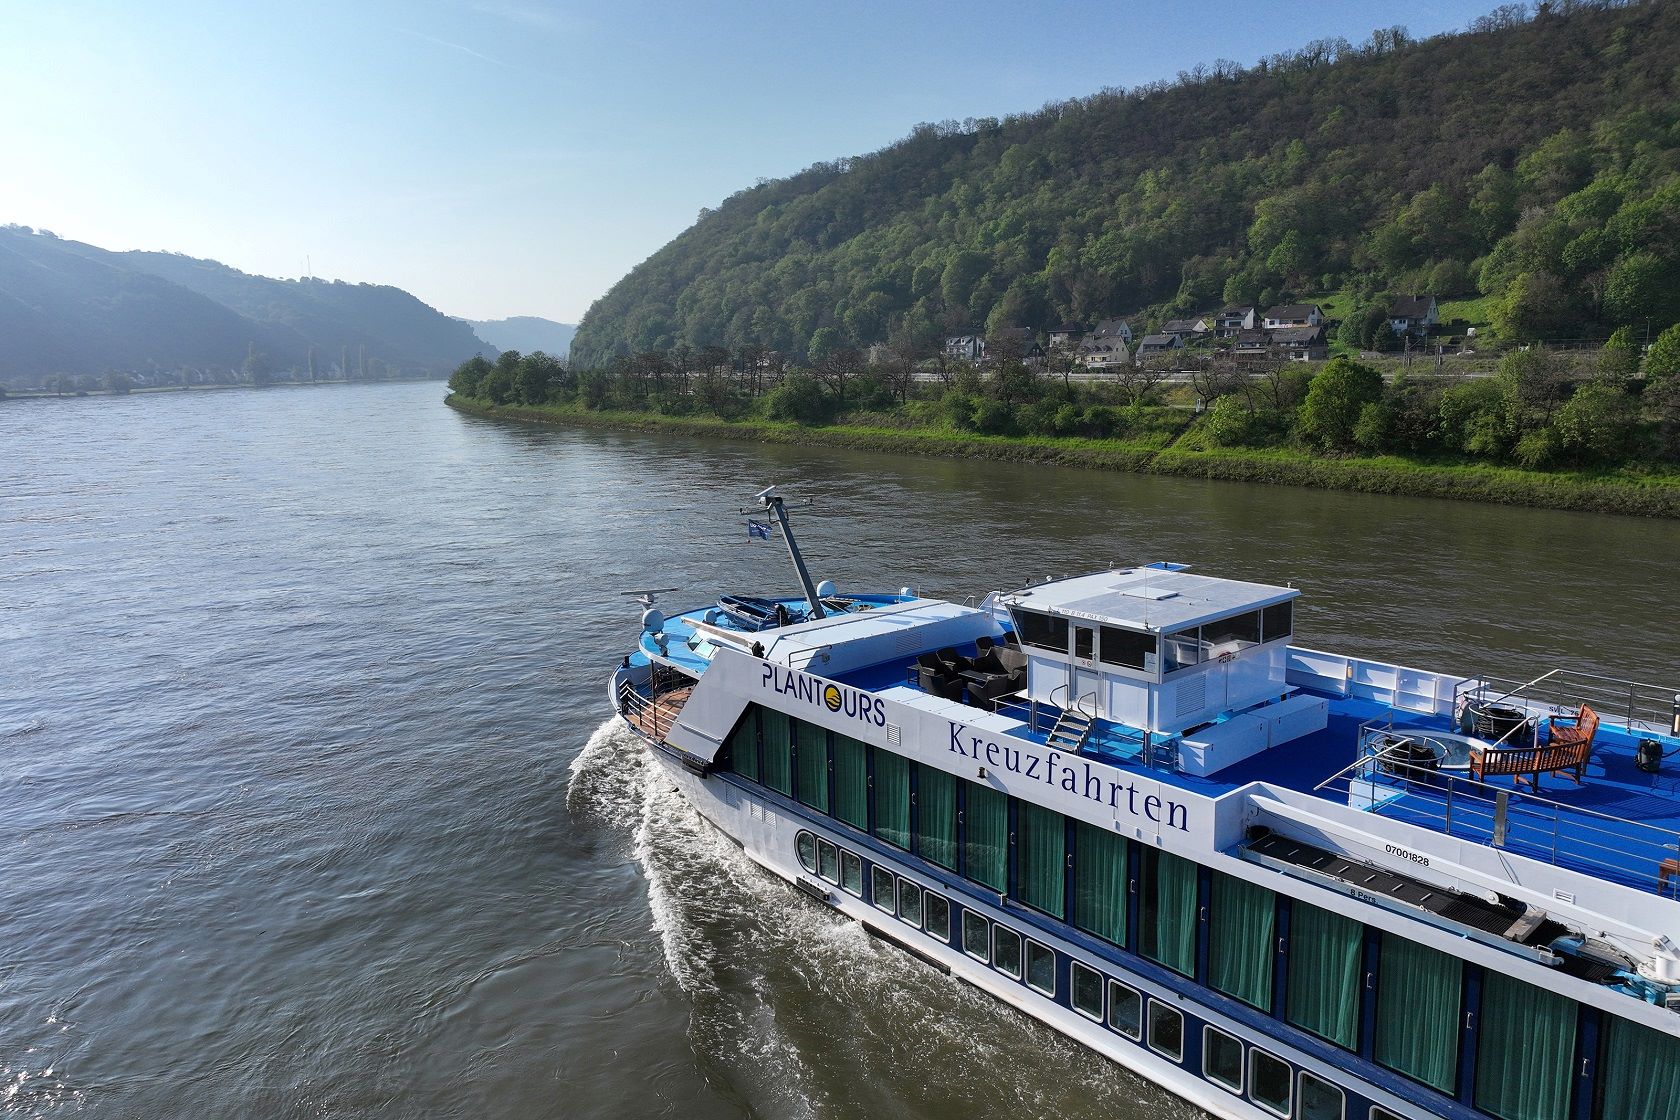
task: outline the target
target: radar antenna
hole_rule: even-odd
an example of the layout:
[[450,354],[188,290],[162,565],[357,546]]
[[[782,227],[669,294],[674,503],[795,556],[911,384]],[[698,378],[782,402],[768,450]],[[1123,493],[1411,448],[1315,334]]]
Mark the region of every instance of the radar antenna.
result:
[[620,595],[634,598],[636,602],[646,608],[650,608],[655,605],[658,595],[678,592],[681,588],[670,587],[664,588],[640,589],[621,591]]
[[[784,498],[775,493],[778,485],[772,484],[754,495],[754,501],[760,503],[762,510],[774,519],[780,530],[814,618],[820,619],[826,617],[821,601],[797,544],[788,516]],[[748,514],[760,511],[743,507],[741,514]],[[811,504],[808,499],[803,505]]]

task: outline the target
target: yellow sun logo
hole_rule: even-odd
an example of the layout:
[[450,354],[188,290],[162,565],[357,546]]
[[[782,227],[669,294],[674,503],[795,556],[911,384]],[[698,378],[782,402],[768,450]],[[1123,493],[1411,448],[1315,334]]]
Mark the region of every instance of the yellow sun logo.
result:
[[834,685],[830,684],[823,689],[823,701],[830,711],[839,712],[842,705],[842,698],[840,690]]

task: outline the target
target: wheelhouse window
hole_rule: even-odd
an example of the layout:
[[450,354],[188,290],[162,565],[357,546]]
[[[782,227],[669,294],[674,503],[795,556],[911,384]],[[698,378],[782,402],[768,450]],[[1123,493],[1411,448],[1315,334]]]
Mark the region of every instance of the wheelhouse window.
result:
[[1026,979],[1029,985],[1043,994],[1054,997],[1056,988],[1056,957],[1054,951],[1047,947],[1034,941],[1028,940],[1026,949],[1027,969]]
[[796,850],[799,862],[804,869],[812,874],[817,874],[816,839],[812,833],[805,831],[800,831],[796,836]]
[[1011,613],[1022,644],[1066,653],[1069,647],[1068,624],[1066,619],[1028,610],[1015,609]]
[[1109,626],[1102,626],[1100,634],[1101,661],[1108,664],[1139,670],[1154,670],[1153,656],[1156,652],[1158,640],[1156,635],[1136,632]]
[[1108,985],[1108,1026],[1119,1034],[1134,1041],[1140,1040],[1142,1033],[1142,998],[1139,992],[1126,985],[1111,980]]
[[1292,627],[1293,601],[1287,601],[1264,608],[1262,612],[1262,639],[1267,642],[1292,637]]
[[1204,624],[1201,628],[1201,638],[1211,648],[1234,642],[1244,647],[1260,643],[1262,619],[1260,611],[1256,610]]
[[923,896],[924,928],[932,937],[948,942],[950,938],[950,902],[944,897],[927,891]]
[[1101,1022],[1103,1018],[1103,978],[1100,973],[1078,962],[1073,962],[1070,967],[1071,1004],[1077,1012],[1095,1021]]
[[862,862],[858,854],[843,849],[840,856],[841,882],[842,889],[856,896],[862,896]]
[[1022,939],[1019,934],[1003,926],[994,926],[993,931],[992,962],[993,967],[1016,980],[1022,977]]
[[1164,653],[1164,670],[1168,673],[1200,664],[1205,659],[1199,630],[1194,627],[1165,636],[1162,642]]
[[1289,1117],[1292,1103],[1292,1071],[1288,1063],[1264,1051],[1255,1049],[1250,1051],[1250,1099],[1263,1108],[1285,1118]]
[[1183,1016],[1179,1011],[1151,998],[1148,1010],[1148,1044],[1150,1048],[1176,1062],[1182,1060],[1184,1023]]
[[972,911],[965,910],[962,915],[962,936],[964,953],[981,961],[988,961],[990,956],[990,923],[987,919]]
[[1239,1039],[1208,1025],[1203,1033],[1203,1074],[1209,1080],[1237,1094],[1241,1094],[1243,1087],[1243,1045]]
[[1341,1089],[1329,1082],[1307,1071],[1302,1071],[1299,1076],[1299,1107],[1298,1120],[1343,1120],[1345,1113],[1345,1097]]
[[890,871],[875,865],[871,870],[871,886],[872,902],[876,907],[892,914],[895,909],[895,877]]

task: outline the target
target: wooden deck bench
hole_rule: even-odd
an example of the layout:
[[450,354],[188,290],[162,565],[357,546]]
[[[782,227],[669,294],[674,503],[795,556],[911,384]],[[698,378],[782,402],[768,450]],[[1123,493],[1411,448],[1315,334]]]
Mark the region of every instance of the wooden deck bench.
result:
[[1548,741],[1538,745],[1503,747],[1475,747],[1470,750],[1470,774],[1473,779],[1482,780],[1489,776],[1513,775],[1517,783],[1527,782],[1537,789],[1539,774],[1567,771],[1577,784],[1581,784],[1601,717],[1588,705],[1583,703],[1575,716],[1552,716]]

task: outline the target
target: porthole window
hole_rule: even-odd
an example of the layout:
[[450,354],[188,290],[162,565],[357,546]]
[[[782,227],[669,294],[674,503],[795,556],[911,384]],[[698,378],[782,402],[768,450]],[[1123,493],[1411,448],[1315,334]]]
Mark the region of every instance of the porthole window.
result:
[[1103,1017],[1103,978],[1100,973],[1078,962],[1070,964],[1071,1004],[1077,1012],[1100,1023]]
[[963,946],[965,953],[984,962],[989,960],[990,952],[990,922],[975,912],[965,910],[962,915],[962,926]]
[[1290,1117],[1292,1102],[1292,1070],[1287,1062],[1261,1050],[1253,1049],[1250,1053],[1249,1079],[1250,1083],[1250,1099],[1263,1108],[1285,1118]]
[[1018,933],[1000,925],[993,928],[992,966],[1001,972],[1017,980],[1022,977],[1022,938]]
[[922,902],[923,892],[919,886],[901,877],[898,881],[898,917],[909,924],[920,927],[922,923]]
[[947,899],[931,892],[926,892],[923,897],[924,927],[930,935],[942,941],[948,942],[950,937],[950,905]]
[[1210,1081],[1237,1094],[1243,1091],[1243,1045],[1236,1037],[1209,1026],[1204,1028],[1203,1041],[1203,1075]]
[[800,831],[796,837],[796,849],[799,862],[804,869],[813,874],[817,874],[816,841],[815,835],[807,831]]
[[889,913],[893,913],[895,908],[895,877],[890,871],[875,865],[871,870],[871,888],[872,900],[875,906]]
[[846,892],[862,897],[862,861],[858,855],[850,851],[842,850],[840,854],[841,886]]
[[1318,1076],[1303,1070],[1299,1076],[1299,1107],[1298,1120],[1343,1120],[1345,1113],[1345,1096],[1340,1088]]
[[1056,988],[1056,957],[1053,950],[1030,939],[1026,946],[1027,971],[1026,976],[1029,986],[1048,996],[1054,997]]
[[839,883],[838,860],[838,850],[836,846],[824,840],[819,839],[817,846],[817,871],[821,878],[834,883]]
[[1151,998],[1149,1002],[1148,1021],[1148,1044],[1150,1048],[1176,1062],[1183,1059],[1183,1015],[1177,1010]]
[[1116,981],[1110,981],[1108,985],[1108,1024],[1110,1028],[1127,1038],[1137,1042],[1142,1036],[1142,998],[1139,992]]

